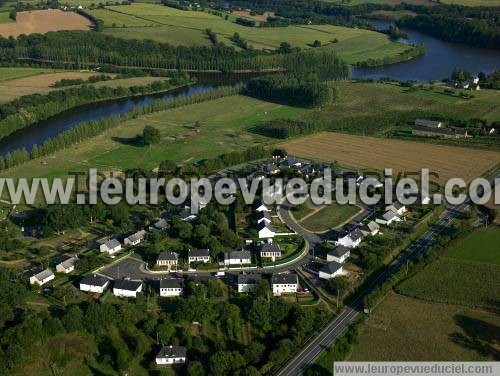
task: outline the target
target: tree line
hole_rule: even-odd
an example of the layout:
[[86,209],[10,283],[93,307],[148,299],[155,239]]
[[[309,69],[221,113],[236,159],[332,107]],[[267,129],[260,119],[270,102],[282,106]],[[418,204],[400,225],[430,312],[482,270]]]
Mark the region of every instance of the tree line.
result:
[[255,132],[269,137],[284,139],[296,136],[320,132],[320,131],[324,130],[323,124],[318,122],[308,122],[303,120],[282,118],[283,119],[275,119],[257,125],[254,129]]
[[57,151],[96,136],[106,130],[121,124],[126,121],[132,119],[151,113],[179,107],[232,95],[237,94],[241,92],[241,86],[223,87],[210,91],[202,93],[198,93],[188,97],[186,96],[163,100],[159,99],[149,105],[141,107],[136,107],[126,113],[99,120],[86,122],[66,131],[60,133],[56,136],[48,139],[40,145],[33,145],[31,153],[24,148],[10,152],[0,158],[0,170],[9,168],[20,164],[32,159],[39,158],[53,153]]

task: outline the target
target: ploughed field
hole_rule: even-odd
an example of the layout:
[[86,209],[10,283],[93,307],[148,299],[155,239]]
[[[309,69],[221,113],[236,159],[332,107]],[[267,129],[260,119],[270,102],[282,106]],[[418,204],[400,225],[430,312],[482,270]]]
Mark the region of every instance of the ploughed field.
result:
[[438,181],[442,183],[453,177],[463,178],[467,182],[496,166],[500,161],[500,153],[482,150],[409,141],[352,135],[340,133],[323,132],[316,134],[291,140],[280,144],[290,154],[302,157],[328,161],[337,161],[343,165],[359,168],[383,170],[385,168],[392,168],[394,174],[398,172],[418,172],[417,179],[420,175],[420,169],[426,168],[439,174]]
[[64,12],[60,10],[51,9],[49,10],[41,10],[18,12],[16,18],[16,22],[0,23],[0,35],[4,37],[12,36],[16,37],[22,34],[45,33],[50,31],[67,30],[89,30],[93,25],[88,19],[74,12]]

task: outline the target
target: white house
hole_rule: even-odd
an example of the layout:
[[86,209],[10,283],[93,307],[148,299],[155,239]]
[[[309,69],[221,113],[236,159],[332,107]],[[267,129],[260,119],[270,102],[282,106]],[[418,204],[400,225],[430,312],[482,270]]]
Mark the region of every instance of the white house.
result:
[[67,255],[67,257],[61,261],[61,262],[56,265],[56,271],[59,273],[63,273],[67,274],[72,272],[75,270],[75,266],[78,259],[76,256],[71,256]]
[[361,242],[363,238],[363,235],[360,229],[356,228],[350,232],[346,235],[338,239],[337,244],[337,245],[341,245],[346,247],[349,248],[354,248],[358,246]]
[[269,243],[265,243],[260,247],[260,251],[259,251],[261,259],[262,258],[271,258],[273,262],[276,258],[280,258],[281,256],[281,250],[279,245],[277,244]]
[[393,204],[386,206],[386,211],[392,211],[401,216],[402,215],[407,212],[406,206],[398,201],[395,201]]
[[112,255],[118,252],[123,248],[118,240],[113,238],[100,245],[100,252],[106,252],[110,255]]
[[188,263],[197,262],[209,263],[210,261],[210,253],[209,249],[200,249],[194,248],[188,250]]
[[242,273],[238,275],[238,279],[237,284],[239,294],[240,293],[245,293],[252,292],[254,289],[257,283],[261,280],[261,276],[257,274],[250,274]]
[[224,265],[228,266],[231,265],[236,265],[251,264],[251,253],[248,251],[241,250],[243,251],[235,251],[224,253]]
[[159,353],[157,355],[155,360],[157,365],[171,365],[182,364],[186,363],[186,348],[179,346],[175,346],[169,345],[171,346],[163,346]]
[[268,224],[271,223],[271,217],[268,211],[257,211],[255,215],[256,221],[257,223],[264,222]]
[[376,222],[385,225],[390,225],[395,222],[399,222],[403,219],[400,218],[397,213],[391,210],[390,210],[385,213],[380,218],[376,218]]
[[274,227],[270,224],[269,224],[264,221],[258,223],[256,227],[258,234],[259,238],[261,239],[268,238],[272,238],[274,237],[276,233]]
[[297,274],[291,273],[283,273],[281,274],[273,274],[271,280],[272,288],[274,296],[279,296],[283,294],[292,293],[296,293],[298,289],[298,278]]
[[340,245],[331,250],[327,253],[327,261],[331,262],[332,261],[336,262],[341,264],[344,263],[347,258],[350,257],[350,248]]
[[45,269],[30,277],[28,282],[32,285],[36,284],[41,286],[47,283],[55,278],[55,276],[53,272],[49,269]]
[[364,236],[365,235],[370,235],[374,236],[378,234],[380,229],[380,228],[379,224],[374,221],[370,221],[370,222],[360,228],[360,229]]
[[166,266],[170,270],[174,268],[174,267],[177,268],[178,262],[178,256],[176,253],[172,252],[161,252],[158,256],[156,264],[157,264],[157,266],[165,267]]
[[270,211],[270,209],[263,201],[259,199],[260,200],[256,200],[253,205],[253,209],[258,212],[263,211]]
[[115,280],[113,287],[113,295],[120,297],[129,297],[136,298],[138,293],[142,292],[142,286],[143,286],[141,281],[123,280]]
[[82,291],[102,294],[106,289],[109,284],[110,280],[107,278],[99,275],[93,274],[95,275],[88,275],[83,278],[80,282],[80,290]]
[[322,279],[327,279],[327,280],[335,277],[341,274],[343,270],[343,266],[339,263],[334,261],[327,264],[322,268],[320,269],[319,274],[319,278]]
[[139,231],[131,235],[124,239],[124,244],[127,245],[132,245],[132,246],[136,245],[140,243],[145,240],[146,235],[146,231],[142,230]]
[[161,279],[160,282],[160,296],[163,297],[177,297],[182,295],[183,291],[182,279],[178,278],[171,278],[167,279]]

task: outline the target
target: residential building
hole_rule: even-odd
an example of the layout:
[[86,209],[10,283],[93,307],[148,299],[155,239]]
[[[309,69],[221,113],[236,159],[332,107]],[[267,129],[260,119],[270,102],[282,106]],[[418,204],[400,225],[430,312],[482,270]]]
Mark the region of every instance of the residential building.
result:
[[398,201],[395,201],[393,204],[389,205],[386,206],[385,210],[388,211],[390,211],[389,210],[394,212],[401,216],[402,215],[407,212],[407,210],[406,206]]
[[139,231],[129,236],[124,239],[124,244],[133,246],[139,244],[143,241],[145,240],[146,235],[146,231],[142,230]]
[[260,199],[258,200],[256,200],[253,204],[253,209],[258,212],[263,211],[270,211],[270,208]]
[[47,283],[55,278],[55,276],[53,272],[49,269],[45,269],[33,275],[29,277],[29,283],[32,285],[36,284],[40,286],[41,286]]
[[182,295],[183,291],[183,286],[182,279],[178,278],[170,278],[168,279],[161,279],[160,282],[160,296],[163,297],[177,297]]
[[72,256],[68,255],[56,265],[56,272],[60,273],[64,273],[67,274],[73,272],[75,269],[76,264],[78,260],[77,256]]
[[279,173],[280,170],[279,170],[278,166],[273,163],[267,163],[269,164],[265,164],[262,168],[263,172],[267,174],[271,174],[271,175]]
[[259,251],[261,259],[262,258],[271,258],[273,262],[276,258],[280,258],[281,256],[281,250],[279,244],[269,243],[265,243],[260,247],[260,251]]
[[470,137],[466,129],[456,128],[437,128],[418,126],[414,126],[412,129],[412,135],[427,136],[439,136],[447,138],[465,138]]
[[363,235],[360,229],[356,228],[350,232],[346,235],[338,239],[337,244],[340,245],[344,246],[348,248],[354,248],[358,246],[361,242],[363,238]]
[[292,293],[296,293],[298,290],[298,278],[297,274],[293,273],[283,273],[281,274],[273,274],[271,280],[272,288],[274,296],[279,296],[283,294]]
[[236,265],[251,264],[251,253],[248,251],[243,250],[241,251],[235,251],[224,253],[224,265],[228,266],[231,265]]
[[261,221],[261,222],[257,224],[256,228],[260,239],[268,238],[272,238],[275,236],[276,232],[274,228],[271,224],[266,223],[266,221]]
[[322,279],[328,279],[326,280],[333,278],[342,274],[343,268],[342,264],[339,263],[334,261],[327,264],[319,270],[319,278]]
[[135,281],[129,280],[123,279],[125,280],[115,280],[113,287],[113,295],[120,297],[129,297],[136,298],[138,293],[142,292],[142,288],[143,286],[142,281]]
[[182,364],[186,363],[186,348],[181,346],[175,346],[169,345],[171,346],[163,346],[160,351],[157,355],[155,360],[157,365],[173,365]]
[[96,293],[101,294],[105,291],[109,284],[110,280],[103,276],[95,274],[91,275],[86,275],[80,282],[80,290],[82,291]]
[[329,251],[327,254],[327,261],[334,261],[341,264],[344,263],[347,258],[350,257],[350,248],[341,245],[337,245],[334,249]]
[[149,230],[153,232],[162,232],[167,230],[169,226],[167,220],[163,218],[161,218],[151,226],[149,226]]
[[271,217],[268,211],[257,211],[255,215],[256,221],[257,223],[264,222],[268,224],[272,222]]
[[194,248],[188,250],[188,263],[197,262],[209,263],[210,261],[210,250],[208,249],[200,249]]
[[370,222],[360,228],[361,231],[363,235],[371,235],[373,236],[378,234],[380,229],[380,227],[378,223],[374,221],[370,221]]
[[178,263],[178,256],[176,253],[172,252],[161,252],[158,256],[156,264],[158,265],[156,266],[166,267],[170,270],[175,268],[176,270]]
[[395,212],[391,210],[389,210],[380,217],[375,219],[376,222],[380,224],[386,225],[390,225],[395,222],[399,222],[402,220],[400,216]]
[[425,119],[417,119],[414,121],[414,125],[417,126],[427,127],[434,128],[440,128],[444,125],[443,124],[441,121],[437,121]]
[[122,248],[121,244],[117,239],[113,238],[100,245],[100,252],[105,252],[109,254],[110,255],[112,255],[120,251]]
[[261,276],[259,274],[247,273],[242,273],[238,275],[237,285],[239,294],[240,293],[245,293],[252,292],[254,289],[257,283],[261,280]]
[[287,168],[291,168],[293,167],[298,168],[302,166],[303,163],[304,165],[304,161],[302,160],[296,159],[298,158],[288,157],[290,158],[286,158],[281,164],[281,167]]

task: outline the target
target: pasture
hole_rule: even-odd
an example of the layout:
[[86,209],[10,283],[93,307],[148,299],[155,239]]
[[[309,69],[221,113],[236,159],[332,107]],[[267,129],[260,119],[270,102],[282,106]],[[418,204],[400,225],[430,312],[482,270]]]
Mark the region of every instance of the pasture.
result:
[[290,154],[315,160],[336,161],[343,165],[359,168],[382,170],[386,168],[392,168],[395,174],[399,172],[419,172],[423,168],[427,168],[431,171],[439,174],[439,181],[444,182],[452,177],[459,177],[465,180],[469,181],[496,166],[500,161],[500,153],[497,152],[409,141],[352,135],[348,134],[328,132],[324,132],[290,140],[280,144]]
[[57,71],[46,68],[0,68],[0,82],[19,78],[32,76],[44,73],[52,73]]
[[[101,171],[120,170],[131,168],[140,168],[151,170],[164,160],[169,159],[177,163],[193,161],[203,158],[215,157],[223,153],[235,150],[242,150],[258,144],[268,144],[274,141],[251,133],[246,129],[264,120],[282,117],[295,117],[309,110],[266,102],[243,96],[232,96],[215,100],[155,113],[129,121],[98,136],[39,160],[33,160],[11,169],[0,172],[2,177],[46,177],[50,178],[66,176],[69,171],[86,171],[90,168],[97,168]],[[136,135],[141,133],[146,125],[150,125],[160,130],[161,140],[158,144],[147,147],[142,146],[136,142]],[[198,120],[201,125],[199,132],[194,131],[192,126]]]
[[500,328],[500,317],[496,313],[458,306],[426,302],[390,293],[377,307],[367,320],[359,336],[359,340],[349,360],[358,361],[462,361],[493,360],[498,347],[498,332]]
[[447,253],[447,257],[459,259],[500,265],[500,228],[496,227],[489,227],[491,228],[482,229],[475,232],[468,237],[460,244],[452,249]]
[[361,209],[354,205],[341,205],[333,201],[331,204],[325,206],[313,214],[305,217],[301,220],[299,222],[301,226],[311,231],[321,233],[337,227],[341,225],[355,215],[359,213]]
[[89,13],[104,21],[104,32],[118,37],[136,39],[150,39],[160,42],[164,42],[176,45],[198,45],[207,46],[211,43],[204,31],[208,28],[216,33],[219,42],[238,48],[231,39],[236,32],[254,48],[258,49],[273,50],[286,41],[295,47],[310,48],[314,40],[319,40],[325,48],[331,48],[338,51],[339,56],[352,63],[370,58],[377,58],[396,55],[408,47],[402,44],[391,42],[386,35],[372,31],[328,25],[303,25],[275,28],[246,27],[233,22],[234,14],[228,19],[201,11],[185,11],[154,4],[142,4],[111,6],[100,9],[87,10]]
[[0,35],[4,37],[12,36],[16,37],[22,34],[45,33],[50,31],[67,30],[90,30],[92,23],[86,18],[74,12],[64,12],[60,10],[52,9],[47,10],[41,10],[21,12],[17,13],[16,22],[0,24]]

